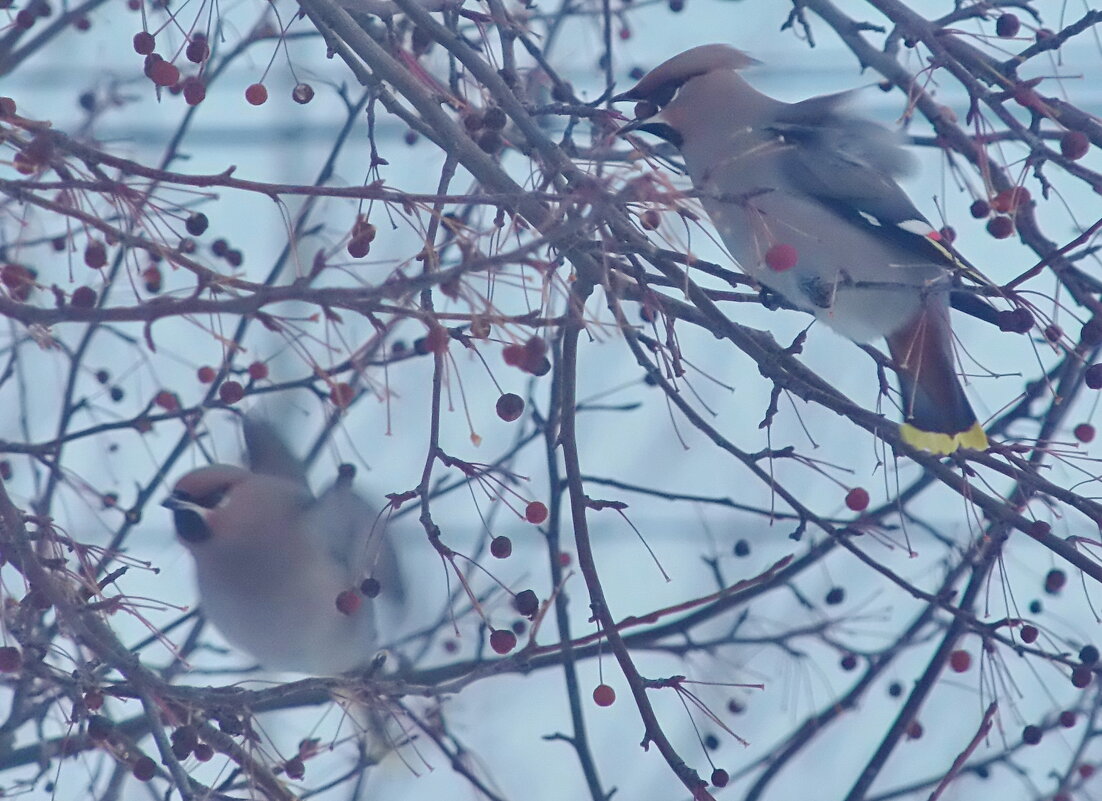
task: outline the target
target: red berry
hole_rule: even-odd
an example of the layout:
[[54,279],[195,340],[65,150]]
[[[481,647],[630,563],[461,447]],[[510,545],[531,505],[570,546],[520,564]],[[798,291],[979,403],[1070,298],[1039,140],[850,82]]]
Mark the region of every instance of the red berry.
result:
[[1031,644],[1037,640],[1039,633],[1038,629],[1035,626],[1028,624],[1022,626],[1020,633],[1020,636],[1023,642],[1027,644]]
[[1067,728],[1071,728],[1076,725],[1077,719],[1076,713],[1070,710],[1065,710],[1060,713],[1058,720],[1061,726]]
[[504,347],[502,351],[502,355],[503,359],[507,365],[515,367],[521,367],[526,361],[527,354],[523,345],[517,344],[511,344]]
[[213,748],[207,744],[201,743],[196,745],[192,753],[199,762],[206,762],[213,758],[214,754]]
[[365,597],[374,598],[380,594],[381,590],[381,584],[378,579],[372,577],[368,577],[361,582],[360,587],[360,591]]
[[156,85],[163,87],[170,87],[176,84],[180,79],[180,73],[178,68],[172,63],[162,59],[153,63],[149,69],[149,76]]
[[213,383],[216,377],[216,372],[214,368],[210,366],[201,366],[197,371],[197,378],[200,383],[207,384]]
[[331,387],[330,398],[333,404],[340,408],[347,408],[352,402],[355,396],[355,390],[350,384],[343,382],[338,382]]
[[233,404],[241,400],[245,394],[243,386],[238,381],[230,380],[223,383],[219,388],[219,396],[222,402],[229,404]]
[[1046,575],[1044,585],[1045,591],[1049,594],[1057,594],[1062,590],[1066,583],[1066,575],[1061,569],[1052,569]]
[[1051,525],[1044,521],[1034,521],[1030,526],[1027,533],[1031,536],[1038,539],[1042,539],[1051,534]]
[[269,374],[269,369],[267,363],[260,361],[255,361],[248,366],[247,371],[251,379],[256,380],[261,380],[267,378]]
[[1087,135],[1081,131],[1068,131],[1063,134],[1060,143],[1060,148],[1062,155],[1070,160],[1077,160],[1085,156],[1090,147],[1090,141]]
[[538,525],[544,522],[548,516],[548,509],[544,503],[537,501],[528,503],[525,509],[525,517],[527,521],[533,524]]
[[335,603],[337,608],[340,613],[349,616],[355,614],[359,609],[362,604],[362,598],[361,594],[353,590],[343,590],[337,595]]
[[134,51],[143,56],[151,54],[155,48],[155,39],[153,35],[145,31],[141,31],[134,35],[132,42]]
[[84,707],[90,711],[94,711],[98,710],[102,707],[104,700],[103,694],[97,690],[87,690],[83,697]]
[[780,243],[772,246],[765,254],[765,263],[768,268],[774,271],[779,272],[787,271],[797,264],[799,254],[796,248],[788,244]]
[[157,769],[156,764],[153,759],[148,756],[144,755],[136,760],[132,766],[132,773],[135,779],[139,781],[146,782],[150,781],[156,774]]
[[910,739],[917,739],[921,738],[924,732],[923,727],[919,721],[912,721],[907,728],[906,736]]
[[264,104],[268,98],[268,93],[266,87],[261,83],[254,83],[247,87],[245,93],[245,97],[248,103],[257,106]]
[[986,227],[989,234],[996,239],[1004,239],[1013,235],[1014,231],[1014,224],[1012,218],[1005,216],[995,216],[990,219]]
[[179,400],[175,394],[166,390],[162,390],[157,393],[154,398],[154,404],[168,411],[172,411],[179,408]]
[[101,269],[106,265],[107,261],[106,247],[103,243],[97,240],[92,240],[87,245],[84,254],[84,260],[86,265],[93,269]]
[[507,422],[512,422],[520,418],[524,410],[524,401],[517,395],[513,393],[505,393],[500,396],[496,403],[496,412],[499,418]]
[[1087,368],[1084,373],[1084,379],[1087,386],[1092,389],[1098,389],[1102,388],[1102,363],[1096,363]]
[[615,702],[616,696],[614,689],[610,686],[606,684],[600,684],[593,690],[593,700],[598,706],[607,707],[611,705]]
[[720,768],[713,769],[711,776],[711,784],[721,788],[726,786],[729,782],[730,777],[727,771]]
[[961,673],[965,672],[970,668],[972,659],[969,652],[963,649],[959,649],[954,651],[950,654],[949,663],[950,667],[954,672]]
[[854,670],[857,666],[857,656],[851,653],[846,653],[840,661],[840,665],[843,670],[848,672]]
[[1071,676],[1071,681],[1074,687],[1082,689],[1090,685],[1093,678],[1093,671],[1088,667],[1081,666],[1073,669]]
[[82,286],[75,289],[70,298],[70,304],[77,308],[90,308],[94,307],[97,301],[97,295],[94,289],[87,286]]
[[661,216],[660,212],[654,209],[648,209],[639,216],[641,227],[647,230],[655,230],[660,226],[661,220]]
[[209,45],[205,39],[194,38],[187,46],[185,50],[185,57],[190,61],[197,64],[201,63],[209,57],[210,51]]
[[992,200],[991,204],[995,211],[1002,213],[1008,213],[1013,212],[1023,205],[1029,202],[1031,198],[1029,190],[1022,186],[1015,186],[998,192]]
[[1082,423],[1075,426],[1074,431],[1074,435],[1080,442],[1087,443],[1091,442],[1095,436],[1095,430],[1092,424],[1086,423]]
[[356,259],[361,259],[367,256],[370,251],[370,240],[360,236],[354,236],[349,242],[346,249],[350,257]]
[[1036,745],[1041,741],[1043,733],[1042,729],[1035,725],[1027,725],[1023,730],[1022,739],[1025,744],[1030,745]]
[[11,646],[0,647],[0,672],[10,673],[18,671],[22,666],[22,654],[18,648]]
[[516,635],[510,629],[498,629],[491,632],[489,640],[491,648],[497,653],[503,655],[508,653],[516,647],[517,641]]
[[1090,778],[1095,772],[1095,768],[1092,764],[1084,763],[1078,766],[1077,771],[1083,779]]
[[511,554],[512,550],[512,544],[510,539],[504,535],[492,538],[490,546],[490,552],[495,558],[502,559],[508,558]]
[[870,498],[868,491],[861,487],[857,487],[850,490],[845,497],[845,504],[851,511],[859,512],[863,511],[869,506]]

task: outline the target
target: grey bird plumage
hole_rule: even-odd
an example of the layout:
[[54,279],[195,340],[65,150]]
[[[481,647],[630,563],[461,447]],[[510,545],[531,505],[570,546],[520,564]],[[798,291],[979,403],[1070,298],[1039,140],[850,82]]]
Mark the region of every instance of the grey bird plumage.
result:
[[360,604],[350,615],[337,609],[337,597],[346,590],[356,593],[364,577],[375,576],[392,602],[403,598],[402,583],[389,533],[368,503],[353,490],[351,477],[339,477],[320,497],[314,498],[307,486],[304,467],[269,424],[246,418],[244,429],[250,469],[218,464],[199,468],[181,477],[163,505],[172,510],[177,534],[194,559],[202,612],[229,642],[250,654],[265,668],[329,676],[368,664],[379,648],[375,615],[376,600],[359,597]]
[[636,119],[621,132],[648,131],[677,146],[703,205],[732,256],[750,276],[849,339],[862,343],[885,337],[900,376],[904,405],[903,439],[919,449],[948,454],[959,447],[986,448],[988,443],[957,378],[949,314],[952,271],[966,265],[944,242],[895,181],[911,164],[893,133],[851,113],[848,92],[788,104],[759,93],[738,74],[757,61],[730,46],[715,44],[694,48],[664,62],[614,100],[636,100]]

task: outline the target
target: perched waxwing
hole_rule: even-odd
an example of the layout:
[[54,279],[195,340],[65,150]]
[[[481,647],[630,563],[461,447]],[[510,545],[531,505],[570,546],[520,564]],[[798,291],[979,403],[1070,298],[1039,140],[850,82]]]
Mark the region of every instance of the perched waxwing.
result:
[[269,424],[246,417],[244,431],[250,469],[220,464],[198,468],[181,477],[163,505],[172,510],[177,534],[194,559],[202,612],[230,643],[248,653],[265,668],[329,676],[369,664],[378,650],[374,609],[376,601],[360,595],[363,579],[373,576],[391,602],[401,602],[404,591],[391,541],[369,504],[352,489],[352,473],[344,471],[327,491],[315,500],[306,483],[305,470]]
[[907,170],[910,160],[893,133],[847,111],[851,92],[817,97],[789,105],[755,91],[738,73],[757,62],[745,53],[720,43],[691,48],[659,65],[614,101],[636,100],[635,119],[620,132],[645,131],[667,140],[679,150],[696,191],[729,251],[748,274],[792,305],[811,313],[840,334],[859,343],[885,337],[900,378],[905,419],[900,433],[915,448],[946,455],[961,447],[985,450],[988,441],[970,406],[956,372],[949,312],[953,270],[968,268],[906,196],[895,179]]

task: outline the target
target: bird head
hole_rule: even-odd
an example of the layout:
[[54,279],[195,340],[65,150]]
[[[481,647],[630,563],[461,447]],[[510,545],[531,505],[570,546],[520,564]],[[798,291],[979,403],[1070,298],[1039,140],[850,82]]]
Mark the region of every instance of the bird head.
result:
[[250,477],[250,473],[242,468],[226,465],[216,464],[194,470],[182,477],[162,505],[172,511],[176,530],[181,539],[190,546],[205,542],[212,538],[211,517],[217,510],[226,508],[230,503],[234,490]]
[[687,131],[693,127],[699,115],[711,115],[721,96],[718,84],[738,79],[735,73],[739,70],[760,63],[744,52],[724,44],[710,44],[696,47],[672,57],[644,75],[634,87],[612,98],[612,102],[635,101],[635,119],[618,130],[619,135],[640,131],[653,134],[680,148]]

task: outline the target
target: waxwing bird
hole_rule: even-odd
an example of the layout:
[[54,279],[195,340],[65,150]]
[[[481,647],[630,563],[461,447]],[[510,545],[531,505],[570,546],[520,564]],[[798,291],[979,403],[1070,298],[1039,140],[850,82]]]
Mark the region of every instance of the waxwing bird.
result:
[[163,505],[172,510],[177,534],[194,559],[201,607],[207,618],[229,642],[247,652],[266,668],[329,676],[369,664],[378,649],[373,600],[360,595],[361,582],[369,576],[377,579],[392,601],[402,601],[403,590],[391,541],[367,502],[352,489],[352,474],[344,469],[333,486],[316,499],[310,494],[303,467],[269,424],[246,418],[244,430],[250,469],[220,464],[198,468],[181,477]]
[[840,334],[859,343],[885,337],[900,378],[905,419],[900,434],[913,447],[944,455],[963,447],[985,450],[988,441],[970,406],[956,372],[949,312],[953,270],[968,269],[895,183],[910,161],[890,131],[847,111],[848,93],[816,97],[790,105],[755,91],[738,72],[758,62],[728,45],[714,44],[692,48],[662,63],[613,101],[636,100],[636,118],[620,132],[645,131],[667,140],[679,150],[695,189],[729,251],[748,274],[794,306],[811,313]]

